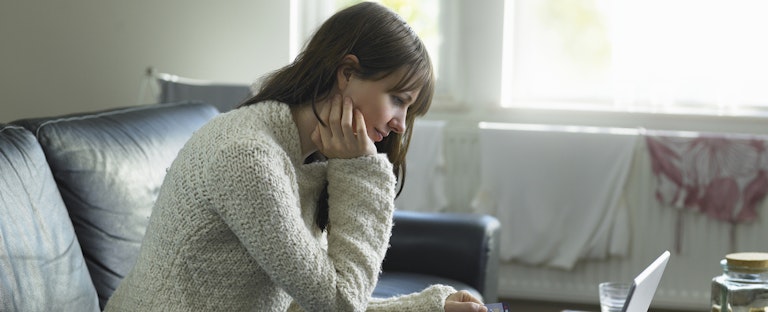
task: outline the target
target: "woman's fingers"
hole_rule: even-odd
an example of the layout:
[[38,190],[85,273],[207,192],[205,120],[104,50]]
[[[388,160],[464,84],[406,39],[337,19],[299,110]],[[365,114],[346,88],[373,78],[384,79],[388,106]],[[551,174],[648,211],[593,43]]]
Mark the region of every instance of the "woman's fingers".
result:
[[340,95],[336,95],[331,101],[329,119],[328,118],[331,133],[334,137],[343,136],[342,126],[341,122],[343,111],[342,105],[343,105],[342,99]]
[[326,113],[326,117],[325,121],[328,128],[327,130],[331,137],[350,137],[354,135],[354,130],[352,129],[353,119],[353,104],[350,98],[343,98],[339,95],[337,95],[332,98],[330,105],[326,105],[323,109]]
[[365,123],[364,118],[362,114],[356,107],[353,111],[355,127],[353,131],[357,134],[357,139],[358,143],[364,143],[367,141],[371,141],[367,134],[366,124]]
[[444,309],[447,312],[486,312],[487,308],[481,304],[473,302],[466,302],[446,301]]
[[372,155],[377,153],[375,145],[368,136],[364,119],[362,113],[354,107],[353,101],[349,98],[343,98],[337,94],[331,101],[324,105],[319,114],[326,125],[324,126],[318,124],[312,134],[311,138],[313,142],[317,147],[319,151],[329,158],[352,158],[367,155]]
[[376,146],[372,140],[369,137],[367,133],[367,128],[365,122],[364,117],[361,111],[357,109],[354,109],[355,134],[357,132],[357,138],[356,136],[358,146],[360,146],[364,149],[364,153],[368,155],[373,155],[378,153]]
[[479,303],[477,304],[482,304],[482,301],[472,295],[472,294],[465,290],[461,290],[449,295],[446,299],[446,301],[470,302]]
[[[332,134],[330,125],[331,105],[324,105],[319,112],[319,116],[323,124],[318,123],[317,130],[319,133],[321,135],[328,138],[332,137]],[[322,146],[317,146],[320,147]]]
[[487,311],[487,309],[480,300],[473,296],[469,292],[462,290],[449,295],[446,299],[444,309],[447,312],[460,312],[464,311],[469,312],[474,312]]
[[353,107],[351,99],[345,98],[342,104],[341,125],[340,123],[342,133],[345,137],[350,138],[354,137],[356,133],[356,129],[352,129],[354,115],[353,110],[356,111]]

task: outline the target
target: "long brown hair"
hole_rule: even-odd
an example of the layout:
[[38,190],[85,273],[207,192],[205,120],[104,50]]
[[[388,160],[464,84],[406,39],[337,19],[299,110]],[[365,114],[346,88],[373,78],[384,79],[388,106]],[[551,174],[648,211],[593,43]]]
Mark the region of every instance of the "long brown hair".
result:
[[311,103],[317,117],[316,103],[329,97],[336,82],[336,73],[346,55],[355,55],[360,62],[355,75],[363,79],[372,80],[382,79],[402,68],[406,68],[406,73],[391,91],[409,91],[422,88],[413,104],[409,106],[406,116],[406,130],[403,134],[392,133],[376,144],[378,151],[387,154],[400,185],[399,194],[404,184],[406,167],[405,158],[410,142],[414,120],[428,111],[434,91],[435,79],[431,60],[422,41],[401,17],[389,9],[376,3],[364,2],[339,11],[323,23],[294,62],[272,73],[265,78],[256,95],[244,102],[240,107],[271,100],[293,105]]

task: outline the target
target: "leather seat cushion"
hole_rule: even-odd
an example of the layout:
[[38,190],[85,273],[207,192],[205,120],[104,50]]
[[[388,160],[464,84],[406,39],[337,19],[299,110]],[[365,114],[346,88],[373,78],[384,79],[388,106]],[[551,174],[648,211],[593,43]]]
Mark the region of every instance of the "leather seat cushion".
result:
[[99,311],[96,292],[92,282],[71,222],[42,150],[32,134],[21,127],[0,125],[0,311]]

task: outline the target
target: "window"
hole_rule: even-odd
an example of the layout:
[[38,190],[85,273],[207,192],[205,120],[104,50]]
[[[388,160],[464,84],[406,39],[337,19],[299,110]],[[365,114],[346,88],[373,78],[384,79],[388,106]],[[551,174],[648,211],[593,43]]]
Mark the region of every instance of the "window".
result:
[[606,101],[609,96],[611,49],[607,15],[606,1],[589,0],[543,1],[539,0],[529,1],[521,0],[506,3],[505,24],[505,60],[504,83],[509,85],[501,90],[509,92],[503,98],[512,96],[515,100],[523,102],[537,101],[564,101],[587,102]]
[[768,43],[764,38],[768,23],[764,16],[768,9],[768,2],[756,0],[516,0],[505,0],[504,44],[501,105],[507,107],[547,107],[556,108],[720,115],[740,115],[768,111]]

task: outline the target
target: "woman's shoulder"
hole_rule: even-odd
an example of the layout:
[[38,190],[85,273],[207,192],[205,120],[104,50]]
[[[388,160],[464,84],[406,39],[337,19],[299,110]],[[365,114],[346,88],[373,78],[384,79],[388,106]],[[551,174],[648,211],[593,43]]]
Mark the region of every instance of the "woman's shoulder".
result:
[[292,121],[290,109],[288,105],[280,102],[261,102],[237,108],[220,114],[212,119],[209,123],[221,126],[227,126],[241,128],[272,127],[284,125],[286,121]]
[[292,154],[292,150],[298,137],[288,105],[274,102],[264,102],[240,108],[221,114],[199,129],[195,135],[197,142],[221,152],[228,151],[234,153],[254,152],[274,154]]

